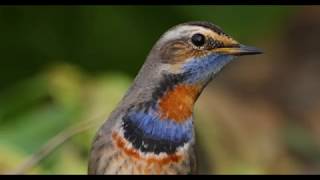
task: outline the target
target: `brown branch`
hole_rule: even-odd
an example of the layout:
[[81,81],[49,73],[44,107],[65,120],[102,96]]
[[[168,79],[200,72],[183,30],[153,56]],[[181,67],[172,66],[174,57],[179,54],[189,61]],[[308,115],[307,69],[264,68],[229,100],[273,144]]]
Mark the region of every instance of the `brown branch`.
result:
[[70,127],[66,129],[65,129],[52,138],[45,144],[36,152],[33,154],[24,162],[15,169],[10,172],[6,173],[9,174],[23,174],[34,167],[42,160],[55,150],[61,145],[74,136],[78,134],[88,130],[91,128],[95,127],[100,121],[95,121],[92,120],[88,121],[83,121]]

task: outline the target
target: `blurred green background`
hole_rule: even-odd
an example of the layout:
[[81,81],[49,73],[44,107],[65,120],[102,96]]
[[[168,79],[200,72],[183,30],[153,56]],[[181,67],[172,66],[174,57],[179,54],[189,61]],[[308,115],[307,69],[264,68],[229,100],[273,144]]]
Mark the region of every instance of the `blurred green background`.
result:
[[[105,120],[126,91],[152,46],[168,28],[185,21],[202,20],[213,22],[241,43],[255,46],[264,50],[265,54],[251,57],[243,57],[228,66],[208,87],[197,102],[195,110],[200,173],[246,173],[253,174],[320,173],[320,48],[318,43],[320,30],[320,7],[312,6],[245,6],[240,6],[52,6],[0,7],[0,165],[0,173],[62,174],[86,174],[88,153],[92,139],[98,127]],[[19,169],[24,162],[60,132],[67,132],[70,127],[88,127],[67,140],[38,163]],[[87,121],[91,126],[80,124]]]

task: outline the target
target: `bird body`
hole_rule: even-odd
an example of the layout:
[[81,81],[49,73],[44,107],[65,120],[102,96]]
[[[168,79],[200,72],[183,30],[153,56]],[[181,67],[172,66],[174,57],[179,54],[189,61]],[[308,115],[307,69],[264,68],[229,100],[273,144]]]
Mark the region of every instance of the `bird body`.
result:
[[223,32],[219,27],[207,22],[188,22],[176,26],[170,29],[160,38],[151,51],[140,71],[126,94],[107,120],[98,131],[92,146],[89,164],[89,174],[188,174],[196,172],[195,142],[193,118],[193,108],[197,99],[209,81],[227,64],[233,60],[235,56],[239,55],[260,53],[257,49],[241,45]]

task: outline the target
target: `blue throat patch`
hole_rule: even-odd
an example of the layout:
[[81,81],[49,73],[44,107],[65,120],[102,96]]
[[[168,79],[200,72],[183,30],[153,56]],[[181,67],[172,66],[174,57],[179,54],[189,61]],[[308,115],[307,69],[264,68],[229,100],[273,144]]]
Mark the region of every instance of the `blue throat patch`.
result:
[[167,119],[160,119],[160,118],[153,109],[150,108],[148,112],[142,111],[132,111],[127,114],[123,119],[123,123],[124,133],[125,138],[130,141],[135,148],[140,150],[143,152],[152,152],[156,154],[163,152],[170,154],[176,152],[177,148],[182,146],[193,138],[193,123],[191,117],[183,123],[177,123],[171,120]]
[[228,55],[217,54],[213,54],[204,57],[194,58],[190,60],[185,64],[183,65],[182,70],[186,76],[188,76],[185,81],[188,83],[192,84],[197,83],[203,81],[207,81],[214,75],[220,71],[223,67],[234,59],[234,56]]
[[132,122],[136,124],[139,129],[143,130],[145,136],[147,136],[153,139],[172,141],[173,142],[178,143],[182,141],[187,141],[191,139],[193,135],[189,132],[192,132],[193,125],[192,124],[192,119],[190,118],[184,122],[180,123],[178,123],[172,120],[168,119],[160,119],[153,110],[150,110],[147,114],[143,112],[133,112],[129,113],[130,118]]

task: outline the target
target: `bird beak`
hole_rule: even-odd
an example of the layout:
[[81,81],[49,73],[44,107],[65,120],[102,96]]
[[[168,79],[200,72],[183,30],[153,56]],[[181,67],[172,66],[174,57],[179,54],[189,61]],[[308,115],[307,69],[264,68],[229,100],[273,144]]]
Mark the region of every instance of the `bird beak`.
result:
[[238,45],[230,47],[224,47],[216,49],[215,51],[219,53],[225,54],[238,56],[245,55],[251,55],[264,53],[262,51],[254,47],[252,47],[240,44],[241,45]]

